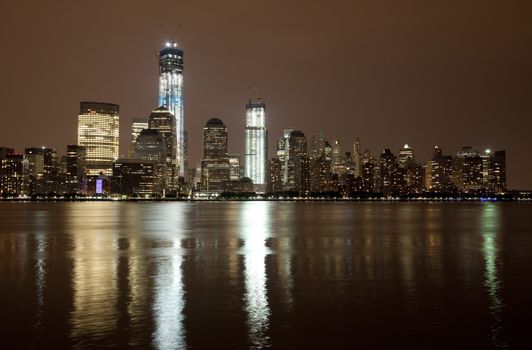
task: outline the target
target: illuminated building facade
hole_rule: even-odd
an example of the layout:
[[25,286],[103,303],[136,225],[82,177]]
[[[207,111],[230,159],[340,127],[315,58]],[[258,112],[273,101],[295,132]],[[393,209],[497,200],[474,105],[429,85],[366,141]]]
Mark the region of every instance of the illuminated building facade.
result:
[[443,154],[441,147],[435,146],[432,153],[432,159],[425,162],[425,170],[424,187],[427,192],[446,193],[453,192],[455,186],[453,181],[454,171],[454,161],[452,156]]
[[475,192],[484,188],[485,183],[483,179],[484,175],[483,169],[485,166],[483,158],[479,149],[468,146],[456,151],[454,180],[457,188],[466,193],[471,192]]
[[358,137],[356,137],[353,146],[353,159],[355,167],[354,170],[354,174],[357,178],[362,176],[362,154],[361,150],[360,141]]
[[405,144],[403,148],[399,150],[398,163],[399,166],[404,168],[413,166],[415,163],[415,156],[414,149],[407,144]]
[[293,129],[285,129],[282,137],[277,142],[277,147],[276,152],[277,158],[281,163],[282,182],[283,184],[287,182],[288,174],[288,170],[289,148],[289,144],[288,140]]
[[179,176],[185,176],[186,167],[185,162],[186,157],[185,152],[184,112],[183,99],[183,51],[177,47],[177,43],[173,42],[168,42],[165,47],[160,50],[159,55],[159,98],[158,105],[167,107],[174,117],[176,122],[175,141],[176,145],[175,152],[176,165],[178,169]]
[[344,153],[342,153],[342,149],[341,144],[339,140],[334,140],[332,147],[332,151],[331,155],[332,159],[331,172],[339,177],[344,176],[347,172],[347,159]]
[[283,190],[283,180],[284,176],[283,171],[283,167],[284,163],[280,160],[279,156],[271,159],[268,163],[268,171],[269,177],[267,193],[271,193],[282,192]]
[[58,177],[59,165],[57,156],[57,152],[55,149],[46,147],[31,147],[25,149],[25,158],[27,162],[26,177],[27,190],[29,194],[48,194],[54,192],[59,192],[59,184]]
[[307,150],[307,141],[304,133],[298,130],[286,129],[283,136],[277,141],[277,157],[273,159],[269,162],[269,179],[268,192],[279,192],[283,191],[296,192],[301,196],[308,195],[310,187],[310,159]]
[[24,156],[21,154],[15,154],[13,149],[1,147],[0,150],[0,194],[4,196],[15,196],[25,194],[24,187]]
[[80,113],[78,117],[78,140],[77,144],[86,148],[86,175],[93,176],[97,176],[101,174],[108,176],[112,175],[113,169],[113,163],[118,159],[119,153],[119,106],[115,104],[95,102],[80,102]]
[[268,135],[265,123],[266,119],[266,107],[260,98],[255,103],[250,99],[246,105],[245,141],[245,176],[253,180],[255,192],[264,193],[266,189],[266,169],[268,142],[267,143]]
[[228,136],[227,129],[223,122],[217,118],[211,118],[206,124],[204,128],[203,143],[203,159],[201,164],[202,176],[202,185],[204,190],[212,192],[222,192],[225,182],[229,181],[230,167],[229,169],[228,146]]
[[229,180],[232,181],[236,181],[240,179],[240,155],[238,154],[228,154],[229,166]]
[[165,141],[165,147],[166,151],[165,160],[167,169],[165,177],[165,188],[170,191],[173,191],[177,189],[178,170],[177,163],[177,149],[176,126],[176,119],[172,113],[164,106],[162,106],[152,111],[149,117],[149,129],[158,131]]

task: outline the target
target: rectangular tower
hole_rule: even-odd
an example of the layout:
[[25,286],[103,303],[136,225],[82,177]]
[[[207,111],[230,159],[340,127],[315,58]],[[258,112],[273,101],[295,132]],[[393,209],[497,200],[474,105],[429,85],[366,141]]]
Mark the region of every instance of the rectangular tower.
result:
[[78,140],[77,144],[86,148],[86,175],[95,176],[102,174],[108,176],[112,176],[113,170],[113,163],[118,159],[119,153],[119,108],[118,104],[94,102],[80,102],[80,113],[78,117]]
[[179,176],[185,176],[185,143],[184,120],[183,97],[183,51],[177,47],[177,43],[173,42],[168,42],[164,48],[159,51],[159,106],[164,106],[174,115],[176,122],[176,160]]
[[267,131],[265,123],[266,116],[265,105],[260,98],[255,103],[250,98],[246,106],[245,141],[245,177],[249,178],[253,181],[255,193],[264,193],[266,189],[266,173],[267,151],[268,146],[267,139]]

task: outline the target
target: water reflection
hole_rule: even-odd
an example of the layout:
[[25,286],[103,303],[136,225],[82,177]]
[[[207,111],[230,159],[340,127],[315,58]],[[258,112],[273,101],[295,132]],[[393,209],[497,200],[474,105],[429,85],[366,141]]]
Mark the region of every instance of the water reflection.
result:
[[532,280],[525,270],[532,262],[530,208],[511,204],[441,203],[285,203],[262,202],[184,203],[31,203],[26,206],[0,203],[0,327],[8,341],[18,345],[4,348],[214,348],[219,347],[244,348],[282,347],[291,348],[386,348],[406,345],[410,348],[506,347],[516,344],[513,335],[529,334],[528,291],[532,289]]
[[183,261],[180,255],[166,256],[157,258],[154,290],[155,294],[153,309],[155,324],[155,331],[153,335],[155,346],[160,349],[169,349],[184,348],[185,346],[182,322],[183,322],[182,309],[183,311],[183,291],[181,266]]
[[252,348],[261,348],[266,347],[271,344],[267,334],[269,325],[270,310],[267,298],[266,287],[266,280],[265,257],[271,251],[266,246],[266,241],[269,234],[270,202],[246,202],[241,211],[241,221],[240,230],[241,236],[244,241],[244,246],[242,250],[244,255],[245,275],[245,292],[244,299],[250,343]]
[[33,217],[34,223],[34,237],[36,244],[35,261],[35,288],[37,303],[35,319],[35,328],[41,331],[44,327],[43,322],[44,310],[44,299],[46,284],[46,258],[47,238],[45,230],[48,219],[46,211],[37,211]]
[[[157,214],[160,215],[159,220],[155,220],[157,227],[157,233],[165,235],[161,237],[165,240],[165,255],[154,257],[155,269],[153,316],[155,324],[155,330],[153,336],[154,345],[159,349],[177,349],[185,347],[185,337],[183,329],[183,318],[184,298],[183,275],[182,265],[183,263],[180,235],[180,230],[185,230],[185,220],[183,210],[175,210],[176,206],[166,206],[162,212]],[[162,219],[172,217],[173,221]]]
[[70,231],[74,232],[73,239],[74,246],[73,257],[73,279],[72,283],[73,295],[73,309],[71,314],[72,336],[77,344],[83,346],[89,346],[103,339],[107,339],[116,328],[117,317],[115,307],[117,300],[117,269],[118,255],[115,248],[117,240],[117,228],[112,226],[106,227],[108,223],[105,218],[109,218],[110,207],[103,205],[94,205],[81,212],[79,206],[71,206],[69,218]]
[[491,336],[492,344],[498,348],[509,346],[502,339],[502,318],[503,300],[501,294],[501,286],[502,282],[498,276],[498,271],[500,262],[497,255],[498,251],[497,246],[498,233],[500,225],[499,208],[496,204],[490,203],[485,203],[483,207],[481,218],[481,224],[483,243],[482,249],[485,263],[485,279],[484,284],[487,290],[489,298],[489,305],[490,313],[492,317],[491,322]]

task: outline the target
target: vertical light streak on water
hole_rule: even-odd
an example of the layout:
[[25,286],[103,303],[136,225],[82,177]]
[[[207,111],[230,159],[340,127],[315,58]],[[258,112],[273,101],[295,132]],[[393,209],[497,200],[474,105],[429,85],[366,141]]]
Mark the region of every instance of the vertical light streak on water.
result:
[[[180,349],[186,347],[183,331],[183,315],[184,301],[182,275],[182,264],[183,260],[181,255],[174,255],[172,256],[164,256],[157,258],[156,262],[155,291],[155,297],[153,309],[155,324],[155,330],[153,336],[156,349]],[[176,241],[174,247],[179,247],[178,241]]]
[[42,232],[46,228],[47,220],[47,213],[44,211],[37,211],[34,216],[34,227],[35,231],[34,236],[36,242],[35,284],[35,288],[37,304],[35,319],[35,328],[40,330],[44,328],[43,321],[42,319],[44,314],[44,292],[46,288],[46,253],[47,241],[46,232]]
[[[293,305],[293,293],[294,289],[293,270],[293,261],[292,256],[294,247],[293,246],[292,227],[293,223],[292,222],[297,216],[293,206],[283,206],[279,213],[276,213],[276,219],[283,223],[277,226],[276,238],[272,238],[272,242],[276,242],[276,246],[269,246],[275,250],[276,254],[277,267],[282,295],[283,311],[288,313],[292,311]],[[271,222],[267,223],[271,228]]]
[[412,234],[416,229],[413,225],[414,219],[413,217],[415,213],[413,207],[409,206],[404,206],[399,209],[399,223],[400,227],[399,244],[399,249],[398,253],[399,259],[399,264],[401,268],[401,274],[403,285],[403,289],[405,293],[405,305],[409,314],[414,315],[419,306],[419,294],[417,288],[416,270],[414,253],[416,249],[415,245],[413,241]]
[[[166,205],[164,211],[160,212],[153,224],[155,229],[162,239],[171,239],[172,246],[164,249],[169,253],[155,257],[156,273],[154,284],[154,300],[152,312],[155,324],[155,329],[153,335],[154,346],[158,349],[181,349],[186,347],[185,337],[183,324],[184,318],[183,312],[185,304],[183,278],[183,260],[181,244],[181,240],[175,237],[183,234],[175,230],[185,230],[185,215],[181,208]],[[175,221],[168,219],[173,217]]]
[[[281,271],[281,279],[282,287],[284,292],[284,296],[283,300],[285,304],[285,311],[291,311],[293,304],[293,287],[294,285],[292,273],[292,258],[290,252],[285,252],[279,258],[281,266],[280,273]],[[288,241],[290,239],[285,239]]]
[[248,334],[249,341],[252,348],[262,348],[270,346],[270,341],[267,333],[269,326],[270,309],[267,298],[266,287],[266,274],[265,257],[269,253],[269,249],[265,246],[265,242],[268,236],[269,224],[269,216],[270,202],[246,202],[242,209],[241,225],[240,229],[244,244],[243,250],[245,270],[245,288],[244,303],[247,316]]
[[481,218],[481,224],[483,243],[482,249],[485,265],[484,283],[489,297],[489,306],[491,317],[491,337],[492,345],[498,348],[505,348],[509,346],[501,338],[503,300],[501,294],[501,288],[502,282],[498,276],[498,271],[499,265],[498,258],[497,239],[499,227],[499,208],[494,203],[486,203],[483,207]]
[[117,267],[118,263],[117,240],[118,229],[112,225],[112,220],[108,219],[109,215],[117,215],[113,212],[114,206],[110,204],[92,203],[86,205],[74,205],[70,206],[69,223],[69,230],[72,234],[74,246],[72,271],[73,307],[71,314],[72,331],[71,336],[78,347],[92,347],[94,342],[108,341],[108,336],[115,331],[117,323],[116,301],[118,296],[117,285]]

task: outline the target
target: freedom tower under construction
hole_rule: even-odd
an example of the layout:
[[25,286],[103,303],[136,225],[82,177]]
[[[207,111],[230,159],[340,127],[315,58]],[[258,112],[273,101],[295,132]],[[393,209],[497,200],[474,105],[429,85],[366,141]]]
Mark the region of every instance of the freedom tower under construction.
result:
[[159,98],[158,105],[166,107],[174,116],[176,120],[176,160],[179,176],[185,176],[186,143],[185,139],[184,122],[183,93],[183,51],[178,46],[176,42],[171,41],[166,43],[165,47],[159,51]]

